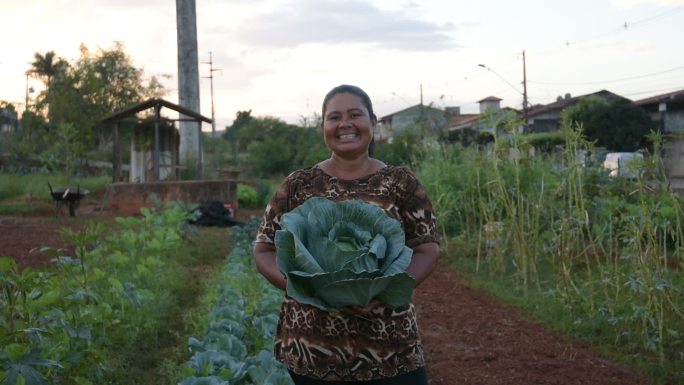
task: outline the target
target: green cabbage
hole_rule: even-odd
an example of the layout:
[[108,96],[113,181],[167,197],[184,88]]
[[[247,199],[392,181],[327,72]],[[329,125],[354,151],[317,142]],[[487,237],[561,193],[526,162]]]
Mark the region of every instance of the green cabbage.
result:
[[287,276],[287,294],[298,302],[311,305],[327,311],[332,311],[344,306],[366,306],[374,298],[392,306],[404,305],[410,301],[416,281],[405,271],[411,261],[413,251],[405,245],[405,235],[399,222],[389,216],[377,206],[358,200],[335,202],[324,198],[312,197],[295,209],[283,215],[280,224],[282,229],[275,233],[276,257],[278,267]]

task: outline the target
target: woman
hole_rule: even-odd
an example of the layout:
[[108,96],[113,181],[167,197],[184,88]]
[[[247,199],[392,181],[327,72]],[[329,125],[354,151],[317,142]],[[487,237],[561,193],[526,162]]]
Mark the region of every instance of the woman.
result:
[[[392,217],[400,221],[406,235],[406,244],[413,249],[412,261],[406,270],[419,284],[431,273],[435,266],[439,252],[438,237],[435,230],[435,220],[431,204],[422,186],[407,168],[388,166],[368,154],[377,120],[373,110],[371,100],[365,92],[356,86],[342,85],[331,90],[324,99],[322,109],[324,141],[331,151],[331,157],[310,168],[295,171],[284,180],[267,207],[255,242],[254,257],[258,271],[271,283],[282,290],[286,289],[286,282],[276,263],[275,233],[282,215],[292,210],[311,197],[318,196],[337,201],[360,199],[381,207]],[[301,304],[286,295],[282,304],[275,342],[275,357],[284,363],[296,384],[366,383],[371,384],[427,384],[423,350],[418,334],[414,304],[392,307],[374,300],[365,308],[349,308],[339,312],[324,312],[312,306]]]

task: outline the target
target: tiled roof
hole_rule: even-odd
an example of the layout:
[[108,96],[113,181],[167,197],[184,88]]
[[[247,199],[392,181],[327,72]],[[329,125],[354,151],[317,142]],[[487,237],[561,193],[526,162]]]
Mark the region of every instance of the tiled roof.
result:
[[480,116],[479,114],[463,114],[459,115],[453,116],[449,118],[449,125],[453,127],[471,123],[477,121]]
[[590,96],[599,96],[608,98],[613,99],[621,98],[626,99],[626,98],[606,90],[603,90],[589,94],[573,97],[566,97],[559,100],[555,102],[544,105],[533,106],[529,109],[528,113],[528,117],[532,117],[546,112],[553,111],[559,111],[567,107],[575,104],[581,99]]
[[671,92],[654,96],[636,101],[635,100],[635,104],[640,105],[658,104],[662,102],[684,101],[684,90],[679,90],[677,91]]

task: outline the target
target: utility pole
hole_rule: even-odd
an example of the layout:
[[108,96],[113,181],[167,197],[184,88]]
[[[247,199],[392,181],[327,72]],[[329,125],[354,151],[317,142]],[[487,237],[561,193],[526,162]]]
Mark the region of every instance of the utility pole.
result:
[[[176,0],[177,35],[178,57],[178,83],[179,105],[195,112],[200,113],[199,80],[199,75],[197,47],[196,9],[195,0]],[[194,172],[194,179],[202,179],[201,122],[190,121],[188,117],[181,114],[179,128],[180,134],[179,153],[181,165],[188,167],[188,171]],[[196,170],[192,171],[191,166],[196,166]]]
[[212,52],[210,50],[209,55],[209,62],[203,62],[203,64],[209,64],[210,68],[209,73],[210,71],[210,76],[204,78],[210,78],[211,101],[212,135],[212,139],[215,135],[216,128],[215,119],[214,99],[213,82],[213,72],[221,70],[219,69],[214,69],[213,66]]
[[29,78],[29,71],[26,71],[25,76],[26,74],[26,85],[25,104],[25,111],[28,111],[29,107],[29,88],[28,84]]
[[526,73],[526,63],[525,50],[522,51],[523,65],[523,104],[524,124],[524,128],[526,131],[528,124],[528,114],[529,110],[528,103],[527,84]]

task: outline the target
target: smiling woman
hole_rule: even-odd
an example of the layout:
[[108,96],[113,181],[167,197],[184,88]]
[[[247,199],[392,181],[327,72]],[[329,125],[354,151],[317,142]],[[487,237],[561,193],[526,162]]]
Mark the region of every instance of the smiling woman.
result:
[[[316,306],[299,290],[301,281],[287,282],[286,271],[280,271],[276,256],[282,261],[292,254],[287,242],[281,242],[284,230],[293,230],[292,226],[287,226],[294,218],[291,214],[309,206],[319,197],[335,202],[361,200],[382,214],[375,214],[364,222],[378,223],[385,214],[398,222],[405,235],[396,245],[408,248],[405,263],[399,263],[396,272],[409,280],[400,286],[409,288],[422,282],[434,269],[439,252],[438,239],[431,202],[422,186],[413,173],[405,167],[388,166],[369,155],[376,119],[370,99],[366,93],[356,86],[342,85],[332,89],[325,97],[322,110],[324,139],[331,152],[331,157],[312,167],[293,172],[283,182],[267,207],[257,236],[253,254],[258,271],[273,285],[285,291],[275,343],[275,357],[285,364],[296,384],[331,384],[348,381],[359,383],[381,380],[383,384],[427,384],[423,348],[419,338],[415,305],[411,302],[397,301],[382,293],[369,294],[358,305],[334,306]],[[309,253],[322,265],[335,265],[335,253],[316,244]],[[304,236],[309,241],[312,233],[321,233],[323,238],[336,239],[325,229],[308,230]],[[347,297],[351,292],[346,289],[339,293],[325,292],[328,298]],[[349,228],[361,228],[368,224],[350,218]],[[346,276],[355,273],[351,268],[343,267],[335,273]],[[309,214],[305,217],[326,218],[323,213]],[[313,273],[311,278],[316,281],[321,277]]]

